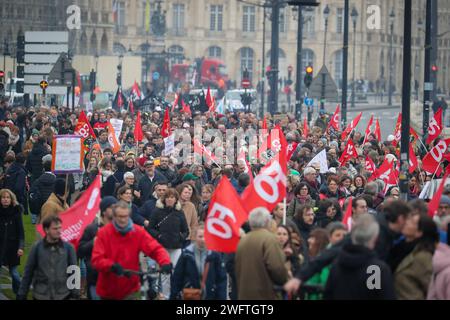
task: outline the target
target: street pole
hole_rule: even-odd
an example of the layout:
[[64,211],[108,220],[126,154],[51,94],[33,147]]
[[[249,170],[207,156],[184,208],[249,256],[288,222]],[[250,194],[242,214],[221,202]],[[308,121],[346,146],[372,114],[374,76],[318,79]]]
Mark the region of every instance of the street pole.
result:
[[272,0],[272,14],[271,25],[272,29],[271,40],[271,68],[270,75],[271,73],[270,84],[270,97],[269,102],[271,116],[278,110],[278,75],[279,43],[279,14],[280,4],[279,0]]
[[296,93],[295,112],[296,120],[301,120],[302,116],[302,100],[301,93],[302,87],[301,89],[302,83],[301,77],[302,71],[302,48],[303,26],[303,21],[302,8],[301,4],[298,8],[298,18],[297,41],[297,54],[296,59],[297,57],[296,78]]
[[[438,17],[438,0],[432,0],[431,9],[431,42],[430,40],[431,46],[431,65],[437,65],[438,53],[438,26],[439,22]],[[432,87],[430,100],[433,102],[436,100],[437,80],[437,72],[432,72],[431,77],[431,82],[433,83],[433,87]]]
[[390,36],[389,55],[389,72],[388,91],[388,106],[392,106],[392,72],[393,64],[392,66],[393,60],[393,19],[391,19],[390,24]]
[[404,0],[404,33],[403,56],[403,65],[402,112],[401,135],[401,149],[400,151],[401,167],[399,179],[399,183],[401,194],[401,198],[406,201],[408,196],[409,153],[410,123],[410,114],[411,72],[411,34],[412,0]]
[[431,71],[431,38],[432,0],[427,0],[426,4],[425,39],[425,47],[424,70],[424,84],[423,119],[423,141],[425,141],[428,129],[429,121],[430,104],[431,102],[430,95]]
[[264,116],[265,93],[265,48],[266,28],[266,7],[264,3],[263,12],[263,31],[262,52],[262,67],[261,71],[262,75],[261,94],[261,110],[260,117],[263,118]]
[[342,118],[343,124],[345,127],[347,120],[347,92],[348,70],[348,47],[349,25],[349,0],[345,0],[344,13],[344,32],[343,55],[343,64],[342,95],[342,99],[341,103],[342,107]]
[[[325,66],[326,60],[326,51],[327,39],[328,23],[328,19],[329,9],[328,4],[324,10],[325,20],[325,28],[324,39],[323,58],[323,66]],[[325,74],[322,74],[321,96],[320,103],[320,109],[321,111],[325,109],[324,103],[325,97],[325,83],[326,79],[325,78]]]
[[353,22],[353,63],[352,86],[352,91],[351,108],[355,108],[355,78],[356,58],[356,18]]

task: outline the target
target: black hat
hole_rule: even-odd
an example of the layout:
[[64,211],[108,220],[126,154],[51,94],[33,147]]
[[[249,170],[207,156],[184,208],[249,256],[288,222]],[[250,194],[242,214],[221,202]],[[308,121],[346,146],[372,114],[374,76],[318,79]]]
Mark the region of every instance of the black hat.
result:
[[65,194],[66,188],[66,184],[65,180],[61,178],[57,178],[55,181],[54,188],[54,193],[57,195],[62,196]]
[[117,203],[118,201],[115,197],[111,196],[107,196],[103,198],[100,203],[100,208],[101,212],[105,212],[108,208]]
[[313,146],[311,144],[307,143],[306,143],[301,146],[308,149],[312,152],[313,150]]

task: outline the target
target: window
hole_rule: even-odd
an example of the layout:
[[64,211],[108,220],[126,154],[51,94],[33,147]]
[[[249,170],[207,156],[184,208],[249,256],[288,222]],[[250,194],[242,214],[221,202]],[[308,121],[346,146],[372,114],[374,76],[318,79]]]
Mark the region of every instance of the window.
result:
[[184,30],[184,21],[185,5],[183,4],[174,4],[173,7],[173,29],[174,29],[176,33],[178,33]]
[[340,34],[342,34],[344,30],[343,31],[344,23],[343,25],[344,14],[344,10],[343,8],[339,8],[337,9],[336,24],[336,32]]
[[334,56],[334,79],[339,88],[343,87],[342,86],[342,82],[343,56],[343,50],[340,50],[336,52]]
[[212,58],[221,58],[222,54],[222,50],[221,48],[216,46],[211,46],[213,47],[209,47],[208,52],[208,56]]
[[254,60],[254,54],[253,49],[245,47],[247,48],[243,48],[240,50],[240,54],[241,74],[246,69],[248,70],[249,74],[250,81],[252,81],[253,70]]
[[169,60],[171,65],[175,64],[179,64],[183,63],[183,58],[184,50],[181,46],[175,45],[174,45],[169,48],[169,53],[175,54],[177,55],[171,55]]
[[223,5],[211,5],[210,8],[210,31],[222,31],[223,19]]
[[120,26],[125,26],[125,13],[126,15],[125,8],[125,2],[118,2],[117,5],[117,25]]
[[255,32],[255,7],[253,6],[243,6],[243,31],[246,32]]
[[284,33],[287,31],[287,25],[286,12],[286,8],[284,7],[285,8],[280,8],[279,15],[279,32]]
[[309,35],[310,36],[314,35],[315,31],[315,11],[313,10],[303,10],[303,19],[304,23],[303,27],[304,27],[303,31],[305,35]]

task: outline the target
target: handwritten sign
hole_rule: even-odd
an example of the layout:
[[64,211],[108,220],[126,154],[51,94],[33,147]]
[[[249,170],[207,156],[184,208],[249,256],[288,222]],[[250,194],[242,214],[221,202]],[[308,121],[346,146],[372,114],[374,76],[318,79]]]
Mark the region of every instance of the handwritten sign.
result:
[[75,135],[58,135],[54,137],[52,151],[52,171],[57,174],[79,173],[83,172],[83,156],[82,141],[81,136]]

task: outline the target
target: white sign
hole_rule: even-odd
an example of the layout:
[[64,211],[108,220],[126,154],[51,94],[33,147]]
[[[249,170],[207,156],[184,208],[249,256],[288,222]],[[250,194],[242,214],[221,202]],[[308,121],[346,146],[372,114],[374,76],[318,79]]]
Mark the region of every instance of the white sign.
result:
[[122,131],[123,122],[125,122],[122,120],[113,118],[109,120],[114,130],[117,141],[119,141],[121,131]]
[[[75,95],[75,107],[77,107],[79,106],[80,96]],[[59,89],[62,91],[60,92],[65,91],[66,94],[67,92],[67,88],[65,87],[54,87],[52,88]],[[69,106],[72,107],[72,96],[71,94],[68,96],[69,100]],[[64,97],[63,104],[65,106],[67,106],[67,93]],[[50,88],[50,87],[51,86],[47,87]]]
[[54,137],[53,144],[54,156],[52,160],[52,171],[56,173],[61,173],[65,174],[82,172],[83,161],[83,157],[82,142],[81,136],[75,135],[59,135]]
[[320,164],[320,173],[327,173],[329,169],[328,166],[326,154],[326,152],[327,151],[323,150],[315,156],[307,165],[306,167],[312,166],[313,164],[318,163]]
[[165,148],[163,152],[163,154],[167,156],[172,154],[174,152],[175,148],[175,143],[174,134],[173,134],[166,138],[164,138]]

